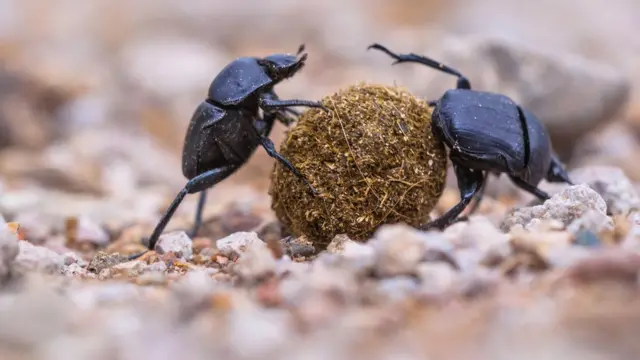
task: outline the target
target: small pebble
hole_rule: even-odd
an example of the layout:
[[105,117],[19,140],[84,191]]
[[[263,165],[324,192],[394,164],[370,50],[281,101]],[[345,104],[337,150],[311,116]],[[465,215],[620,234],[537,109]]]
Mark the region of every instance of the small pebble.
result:
[[588,186],[582,184],[568,187],[550,198],[541,205],[520,208],[513,211],[506,216],[501,227],[503,231],[508,232],[514,225],[520,225],[526,228],[533,219],[546,220],[555,220],[560,221],[567,226],[591,210],[595,211],[605,216],[607,207],[606,203],[599,194]]
[[160,236],[155,248],[159,255],[166,254],[170,252],[174,254],[179,258],[182,258],[188,260],[193,256],[192,241],[184,231],[176,231],[174,232],[166,233]]
[[426,244],[425,235],[417,230],[406,225],[398,224],[386,225],[379,228],[374,235],[374,237],[369,243],[374,250],[375,254],[375,271],[378,276],[385,277],[414,274],[418,265],[424,258],[426,250]]
[[335,236],[331,243],[328,245],[327,250],[328,253],[337,254],[344,256],[348,258],[369,257],[373,256],[374,252],[373,248],[369,245],[358,242],[353,241],[345,234]]
[[259,243],[263,243],[261,239],[257,235],[255,232],[237,232],[216,241],[216,248],[224,255],[228,257],[231,255],[241,253],[245,251],[251,243],[257,242]]
[[243,253],[241,254],[234,267],[235,272],[243,278],[243,279],[251,281],[259,281],[275,273],[277,261],[273,254],[265,243],[255,241],[249,243]]
[[27,241],[21,240],[19,242],[19,253],[14,262],[14,266],[24,272],[27,271],[41,271],[49,273],[59,273],[62,269],[65,263],[65,259],[63,255],[57,253],[47,248],[33,245]]

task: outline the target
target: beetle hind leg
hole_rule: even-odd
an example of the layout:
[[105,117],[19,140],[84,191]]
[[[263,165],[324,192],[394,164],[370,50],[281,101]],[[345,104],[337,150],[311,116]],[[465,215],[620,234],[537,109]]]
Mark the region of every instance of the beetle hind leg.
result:
[[194,238],[197,234],[202,224],[203,214],[203,210],[206,200],[207,190],[200,191],[200,196],[198,202],[193,226],[191,230],[186,233],[190,238]]
[[460,191],[461,199],[458,204],[457,204],[440,217],[422,226],[421,229],[426,230],[434,228],[441,230],[455,222],[457,218],[464,210],[484,186],[485,180],[485,176],[481,171],[463,168],[455,164],[453,164],[458,182],[458,186]]
[[272,97],[262,96],[259,102],[259,106],[265,111],[283,110],[289,107],[297,106],[301,106],[315,108],[320,108],[327,112],[329,111],[321,102],[315,101],[293,99],[287,100],[283,100],[273,99]]
[[412,53],[406,54],[396,54],[380,44],[374,43],[367,48],[370,49],[375,49],[383,52],[395,59],[394,64],[409,62],[418,63],[455,76],[458,78],[457,85],[457,89],[471,89],[470,81],[458,71],[446,65],[432,59]]
[[267,137],[262,137],[262,144],[268,155],[278,161],[290,171],[297,177],[302,180],[312,193],[314,195],[318,195],[318,191],[311,185],[304,175],[302,175],[296,167],[288,160],[276,151],[275,146],[271,140]]
[[517,177],[509,175],[510,179],[512,180],[514,184],[523,190],[528,192],[535,196],[542,201],[546,201],[550,198],[549,194],[541,190],[537,187],[532,185]]
[[560,161],[555,154],[551,154],[551,161],[547,175],[546,180],[550,182],[566,183],[570,185],[575,185],[570,179],[568,174],[566,170],[563,166]]
[[[166,226],[187,194],[196,193],[204,190],[218,183],[238,169],[239,165],[230,165],[210,170],[197,176],[190,180],[178,194],[158,223],[152,234],[148,240],[148,249],[153,250],[160,236],[163,232]],[[143,252],[129,257],[130,260],[136,259],[147,252]]]

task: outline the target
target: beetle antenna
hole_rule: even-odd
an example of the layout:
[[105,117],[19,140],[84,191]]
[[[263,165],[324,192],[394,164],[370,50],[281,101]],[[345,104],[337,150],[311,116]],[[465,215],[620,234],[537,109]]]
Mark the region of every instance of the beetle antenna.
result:
[[298,49],[296,55],[297,56],[299,56],[305,49],[305,44],[301,44]]
[[374,43],[366,49],[375,49],[383,52],[395,59],[392,65],[405,62],[410,62],[419,63],[454,76],[458,77],[457,86],[458,89],[472,89],[468,79],[458,71],[446,65],[429,58],[412,53],[406,54],[396,54],[380,44]]

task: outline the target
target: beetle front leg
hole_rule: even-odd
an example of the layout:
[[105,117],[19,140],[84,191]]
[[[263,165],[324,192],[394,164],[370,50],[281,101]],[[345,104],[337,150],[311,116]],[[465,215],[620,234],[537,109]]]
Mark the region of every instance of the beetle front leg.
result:
[[468,217],[472,215],[478,210],[479,206],[483,199],[486,188],[487,180],[489,174],[487,171],[484,176],[484,180],[480,188],[475,195],[473,204],[470,206],[468,211],[466,215],[459,217],[456,222],[459,221],[463,221],[468,220]]
[[481,171],[463,168],[455,164],[453,165],[458,182],[461,198],[460,202],[453,207],[444,214],[435,220],[420,227],[423,230],[428,230],[434,228],[442,230],[451,224],[455,222],[457,217],[462,213],[483,186],[485,180],[485,176]]
[[296,106],[301,106],[315,108],[320,108],[328,112],[330,111],[321,103],[313,101],[292,99],[290,100],[283,100],[273,99],[269,97],[262,96],[259,101],[259,105],[264,111],[269,112],[279,110],[284,110],[289,107]]
[[[267,98],[267,97],[273,100],[281,100],[272,88],[271,90],[264,94],[263,97]],[[291,108],[285,108],[281,111],[287,112],[292,115],[296,117],[298,117],[302,114],[300,112]],[[283,121],[280,119],[279,119],[279,120]]]
[[267,137],[261,137],[262,144],[268,155],[278,161],[289,170],[297,177],[303,181],[312,193],[314,195],[318,195],[318,192],[309,182],[297,169],[290,161],[285,158],[275,150],[275,146],[271,140]]

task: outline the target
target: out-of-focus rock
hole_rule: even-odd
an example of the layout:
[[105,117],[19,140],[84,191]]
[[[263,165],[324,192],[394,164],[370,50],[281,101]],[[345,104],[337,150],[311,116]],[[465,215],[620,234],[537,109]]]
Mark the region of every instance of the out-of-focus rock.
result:
[[19,240],[19,246],[20,250],[18,255],[15,260],[14,265],[20,272],[39,271],[47,273],[58,273],[64,267],[65,260],[64,256],[44,247],[33,245],[27,241]]
[[128,277],[135,277],[140,275],[146,270],[147,266],[145,263],[139,260],[130,261],[124,262],[117,264],[110,268],[110,275],[124,275]]
[[590,283],[601,281],[619,281],[637,284],[640,267],[640,257],[637,253],[622,251],[618,249],[613,249],[606,251],[600,251],[592,254],[577,262],[567,269],[566,277],[576,281]]
[[88,272],[86,268],[84,268],[78,264],[76,263],[72,263],[74,264],[65,265],[62,270],[61,272],[64,276],[77,277],[81,277],[88,276]]
[[505,218],[501,227],[503,231],[508,232],[513,226],[518,225],[525,227],[534,219],[547,220],[557,220],[562,222],[565,226],[592,210],[606,216],[607,204],[598,193],[586,185],[582,184],[569,187],[554,195],[548,200],[544,204],[531,207],[525,207],[513,210]]
[[374,301],[379,302],[392,302],[404,300],[417,292],[420,288],[419,283],[414,277],[404,275],[395,277],[382,279],[376,284],[375,291],[372,295],[375,296]]
[[102,272],[102,270],[112,267],[128,260],[123,256],[117,253],[110,254],[103,252],[98,252],[92,259],[87,266],[87,270],[98,274]]
[[6,223],[2,217],[0,217],[0,285],[4,284],[11,277],[12,273],[13,264],[20,251],[18,236]]
[[373,256],[374,252],[372,247],[367,244],[365,244],[351,240],[348,236],[343,234],[335,236],[331,243],[328,246],[326,251],[333,254],[338,254],[350,258],[365,257],[369,257]]
[[512,258],[506,260],[501,265],[504,271],[513,271],[517,267],[523,266],[530,270],[534,270],[538,271],[547,269],[551,267],[565,267],[571,265],[588,254],[588,249],[580,246],[572,246],[573,235],[566,231],[556,231],[534,232],[527,231],[519,228],[514,228],[511,233],[513,237],[511,244],[514,254]]
[[24,149],[41,150],[51,142],[61,137],[64,133],[64,119],[58,118],[58,113],[66,103],[71,101],[80,94],[83,87],[71,79],[66,79],[64,83],[55,83],[29,67],[26,63],[18,60],[10,61],[0,57],[0,148],[5,148],[9,146],[16,146]]
[[486,218],[482,216],[471,216],[468,221],[457,223],[445,229],[444,234],[447,240],[456,247],[455,257],[457,265],[464,270],[474,270],[479,263],[493,263],[507,256],[511,250],[509,245],[510,235],[502,232],[497,228]]
[[21,230],[24,234],[25,238],[34,244],[40,244],[46,241],[55,231],[60,230],[59,222],[60,218],[54,215],[36,211],[20,211],[14,218],[15,221],[20,224]]
[[162,234],[159,238],[155,248],[159,254],[165,254],[170,252],[174,253],[177,257],[186,259],[187,260],[191,259],[193,254],[192,241],[184,231],[176,231]]
[[304,236],[295,237],[289,236],[281,240],[281,242],[283,247],[286,253],[293,258],[302,258],[311,257],[315,255],[316,251],[313,243]]
[[589,166],[575,169],[570,172],[570,176],[572,181],[577,184],[583,183],[588,185],[601,195],[607,205],[607,210],[614,215],[620,214],[625,215],[633,211],[640,210],[640,197],[634,186],[623,171],[619,167],[611,166]]
[[375,251],[375,271],[378,276],[389,277],[414,274],[418,265],[423,258],[426,250],[425,237],[421,232],[407,225],[401,224],[384,225],[378,229],[369,243]]
[[[617,117],[625,108],[630,96],[631,86],[627,77],[614,66],[609,66],[574,55],[567,54],[549,53],[513,42],[496,38],[482,36],[474,37],[461,38],[447,37],[443,38],[441,48],[436,48],[432,45],[425,51],[410,50],[419,53],[423,53],[459,70],[469,78],[474,89],[502,93],[510,97],[519,104],[527,108],[541,120],[548,130],[556,151],[564,161],[570,158],[577,141],[584,135],[606,122]],[[437,98],[447,89],[452,87],[453,81],[451,77],[433,74],[433,81],[420,75],[420,84],[430,84],[427,92],[428,98]]]
[[247,250],[251,243],[257,242],[259,243],[263,243],[261,239],[260,239],[255,232],[236,232],[224,238],[220,239],[216,241],[216,247],[222,254],[226,256],[230,256],[234,254],[239,254],[244,252]]
[[597,234],[606,231],[611,231],[615,228],[612,219],[608,216],[599,211],[591,209],[589,210],[580,217],[571,222],[567,227],[567,231],[572,234],[576,235],[583,231],[589,231]]
[[632,212],[625,218],[628,228],[626,233],[621,241],[620,247],[632,250],[640,250],[640,212]]
[[[20,347],[33,348],[57,337],[69,326],[73,307],[71,302],[62,295],[40,284],[29,288],[25,291],[16,294],[4,295],[0,304],[0,344],[10,344]],[[37,321],[25,321],[25,319],[37,319]]]
[[180,171],[180,161],[179,156],[164,149],[149,136],[143,133],[129,131],[125,131],[113,125],[90,127],[72,133],[66,141],[54,144],[48,148],[42,156],[49,167],[63,170],[72,169],[75,176],[80,176],[95,183],[99,184],[99,188],[113,196],[124,197],[135,197],[141,185],[159,184],[178,188],[184,186],[185,180]]
[[83,243],[88,243],[102,247],[106,246],[110,240],[109,235],[101,226],[91,219],[85,216],[80,216],[78,217],[71,217],[66,219],[66,235],[68,243],[74,244]]
[[418,266],[417,270],[418,278],[420,279],[422,291],[428,294],[439,295],[450,289],[454,283],[457,275],[454,269],[449,265],[442,263],[423,263]]
[[251,281],[258,281],[274,274],[276,270],[277,262],[267,245],[261,241],[253,241],[248,243],[245,251],[241,253],[239,258],[235,264],[234,269],[244,280]]
[[632,181],[640,181],[640,169],[637,165],[637,160],[634,155],[640,152],[640,142],[638,142],[636,135],[629,125],[619,122],[614,122],[597,131],[589,134],[582,138],[576,146],[575,155],[571,162],[572,168],[577,169],[595,166],[596,167],[619,167],[625,175]]

